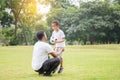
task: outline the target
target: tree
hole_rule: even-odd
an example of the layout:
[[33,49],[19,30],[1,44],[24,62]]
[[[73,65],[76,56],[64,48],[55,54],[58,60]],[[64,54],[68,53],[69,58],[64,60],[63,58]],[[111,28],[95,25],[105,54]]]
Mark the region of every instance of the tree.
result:
[[22,10],[21,8],[22,12],[19,16],[20,17],[19,21],[20,23],[20,27],[22,30],[24,38],[25,44],[26,45],[28,45],[28,42],[33,38],[29,38],[29,36],[32,34],[31,29],[34,25],[37,19],[38,18],[42,19],[40,18],[42,17],[37,17],[40,15],[37,15],[36,6],[36,1],[34,0],[28,0],[24,1],[24,4]]
[[25,0],[6,0],[6,2],[5,3],[8,8],[11,9],[12,14],[13,12],[14,20],[15,29],[14,33],[15,39],[17,36],[17,30],[18,26],[19,16],[23,7]]
[[50,26],[51,21],[55,19],[59,20],[62,27],[61,28],[63,29],[67,36],[66,37],[68,41],[73,42],[73,41],[84,42],[84,44],[87,44],[88,40],[90,43],[88,44],[103,43],[116,43],[116,40],[118,44],[120,39],[117,37],[120,37],[119,34],[120,30],[119,29],[119,21],[120,23],[119,16],[120,16],[119,13],[120,10],[119,5],[118,3],[112,3],[108,0],[104,1],[96,0],[98,1],[82,2],[80,3],[80,7],[75,7],[68,6],[67,8],[63,8],[62,6],[57,7],[53,7],[48,15],[47,21]]

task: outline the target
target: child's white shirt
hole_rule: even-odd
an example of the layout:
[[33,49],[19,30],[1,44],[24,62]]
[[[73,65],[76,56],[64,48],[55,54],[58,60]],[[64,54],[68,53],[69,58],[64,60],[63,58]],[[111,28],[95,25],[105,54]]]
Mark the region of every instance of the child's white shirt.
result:
[[[65,34],[64,33],[60,28],[58,32],[54,31],[53,32],[51,37],[55,39],[60,40],[63,38],[65,38]],[[65,40],[64,42],[58,43],[55,44],[56,47],[65,47]]]

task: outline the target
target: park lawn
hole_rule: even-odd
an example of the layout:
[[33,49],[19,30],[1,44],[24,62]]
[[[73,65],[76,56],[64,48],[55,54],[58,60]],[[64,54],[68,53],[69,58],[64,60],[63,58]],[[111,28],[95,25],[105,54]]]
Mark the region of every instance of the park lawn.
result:
[[65,51],[64,54],[64,72],[61,74],[56,73],[51,77],[45,77],[41,75],[40,76],[35,72],[32,70],[31,65],[32,52],[33,48],[32,46],[16,46],[10,47],[12,46],[4,47],[0,47],[0,80],[120,80],[120,45],[117,45],[114,44],[110,45],[100,45],[76,46],[67,46]]

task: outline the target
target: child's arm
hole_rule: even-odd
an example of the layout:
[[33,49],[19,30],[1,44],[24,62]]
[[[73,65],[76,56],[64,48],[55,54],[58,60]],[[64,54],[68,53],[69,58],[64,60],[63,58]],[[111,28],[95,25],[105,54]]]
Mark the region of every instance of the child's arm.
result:
[[55,43],[60,43],[65,41],[65,38],[63,38],[59,40],[55,40],[54,44]]
[[62,30],[60,34],[61,38],[62,39],[57,39],[54,41],[55,45],[56,43],[60,43],[65,41],[65,35],[63,31]]

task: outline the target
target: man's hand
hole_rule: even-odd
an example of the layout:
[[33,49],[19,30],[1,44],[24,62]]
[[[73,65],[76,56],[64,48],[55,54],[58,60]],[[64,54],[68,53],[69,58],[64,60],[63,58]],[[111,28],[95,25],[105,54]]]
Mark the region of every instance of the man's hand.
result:
[[62,46],[59,50],[60,51],[56,53],[59,55],[64,51],[64,48]]
[[57,57],[58,56],[63,52],[64,48],[62,48],[58,51],[60,52],[55,53],[57,52],[53,52],[49,53],[54,57]]

